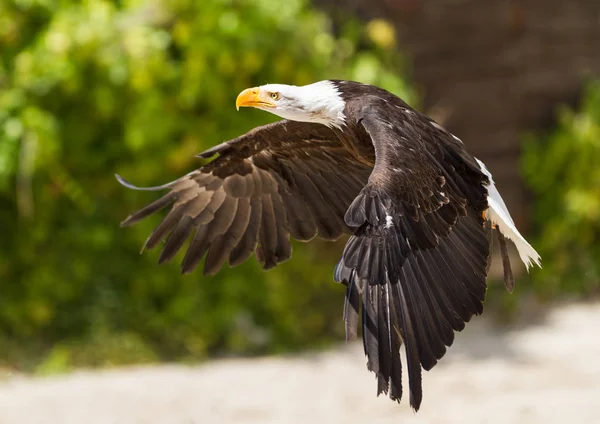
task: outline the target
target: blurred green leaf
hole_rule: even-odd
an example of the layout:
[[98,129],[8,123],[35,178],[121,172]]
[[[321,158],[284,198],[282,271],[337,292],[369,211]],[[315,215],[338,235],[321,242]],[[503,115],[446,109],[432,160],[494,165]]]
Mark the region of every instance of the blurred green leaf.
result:
[[600,81],[587,84],[579,111],[574,111],[566,107],[559,108],[558,125],[550,134],[543,136],[529,136],[524,153],[523,166],[527,181],[536,197],[534,204],[534,217],[538,238],[533,241],[543,259],[543,269],[531,275],[534,290],[546,298],[566,292],[581,295],[599,292],[600,283]]

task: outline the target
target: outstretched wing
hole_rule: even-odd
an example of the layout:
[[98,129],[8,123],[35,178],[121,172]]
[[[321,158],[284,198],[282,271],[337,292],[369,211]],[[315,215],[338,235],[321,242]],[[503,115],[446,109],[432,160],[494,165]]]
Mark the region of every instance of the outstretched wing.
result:
[[199,155],[204,158],[220,155],[205,166],[171,183],[155,189],[170,189],[167,194],[127,218],[121,226],[132,225],[155,212],[172,205],[170,211],[148,238],[144,247],[153,248],[166,238],[158,263],[170,260],[182,247],[187,239],[193,236],[182,264],[182,272],[191,272],[206,255],[204,274],[215,274],[228,259],[230,266],[241,264],[254,252],[266,270],[291,257],[290,236],[302,241],[308,241],[317,236],[329,240],[335,240],[349,230],[343,218],[348,206],[366,184],[371,168],[354,160],[338,140],[332,130],[320,124],[300,123],[286,120],[257,128],[240,137],[212,148]]
[[378,393],[388,393],[392,399],[399,401],[402,396],[400,346],[404,342],[406,352],[411,406],[417,410],[422,400],[421,367],[429,371],[453,342],[454,332],[462,330],[473,314],[480,314],[486,290],[486,268],[489,252],[489,241],[481,213],[487,208],[485,183],[487,179],[471,156],[465,152],[461,142],[420,114],[408,108],[390,105],[377,98],[370,98],[361,123],[375,146],[376,163],[368,184],[351,204],[345,216],[346,224],[358,229],[348,242],[335,272],[335,279],[347,285],[345,312],[347,338],[355,338],[357,333],[359,307],[362,302],[363,341],[369,369],[378,376]]

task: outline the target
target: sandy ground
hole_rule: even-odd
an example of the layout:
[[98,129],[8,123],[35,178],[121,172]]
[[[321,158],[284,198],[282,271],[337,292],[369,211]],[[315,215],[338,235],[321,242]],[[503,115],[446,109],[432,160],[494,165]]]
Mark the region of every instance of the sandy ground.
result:
[[554,309],[539,323],[500,331],[480,316],[458,336],[453,347],[439,365],[424,375],[424,400],[419,414],[413,413],[404,399],[400,406],[383,397],[375,398],[375,378],[367,372],[361,346],[353,343],[325,353],[255,359],[219,360],[195,367],[165,366],[120,369],[98,372],[82,372],[47,378],[12,377],[0,383],[0,423],[122,424],[195,423],[424,423],[600,423],[600,304],[563,306]]

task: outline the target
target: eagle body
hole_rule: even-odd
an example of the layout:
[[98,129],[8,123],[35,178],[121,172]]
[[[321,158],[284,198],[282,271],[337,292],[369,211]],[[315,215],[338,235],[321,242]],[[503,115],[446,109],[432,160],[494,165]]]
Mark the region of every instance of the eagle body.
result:
[[[127,218],[121,225],[128,226],[168,206],[169,212],[148,238],[144,247],[153,248],[165,240],[158,263],[170,260],[191,239],[182,263],[182,272],[191,272],[204,258],[204,274],[215,274],[226,262],[235,267],[254,254],[266,270],[292,257],[290,237],[307,242],[316,237],[335,241],[345,233],[350,236],[334,272],[334,279],[346,286],[344,313],[347,339],[356,339],[360,325],[368,369],[377,375],[377,394],[386,393],[399,402],[403,394],[400,349],[404,344],[410,404],[417,411],[422,401],[421,371],[431,369],[454,341],[454,331],[461,331],[472,316],[483,312],[492,237],[495,233],[500,243],[507,288],[512,291],[514,284],[505,238],[512,239],[525,265],[540,264],[539,255],[519,233],[485,165],[471,155],[459,139],[396,96],[380,88],[351,81],[328,80],[301,87],[271,84],[242,91],[235,105],[255,107],[284,117],[279,122],[259,127],[199,154],[203,158],[215,158],[206,165],[170,183],[146,190],[168,190],[165,195]],[[123,185],[136,188],[118,177]]]

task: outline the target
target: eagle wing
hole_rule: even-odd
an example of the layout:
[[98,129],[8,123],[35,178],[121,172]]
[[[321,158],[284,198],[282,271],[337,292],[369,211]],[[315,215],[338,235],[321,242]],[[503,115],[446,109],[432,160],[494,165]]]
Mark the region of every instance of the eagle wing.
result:
[[[131,225],[164,208],[171,206],[170,210],[146,241],[144,248],[153,248],[166,238],[158,263],[170,260],[182,247],[187,239],[192,238],[182,263],[182,273],[191,272],[206,255],[204,273],[213,275],[228,261],[231,267],[244,262],[253,252],[266,270],[291,257],[290,236],[302,241],[308,241],[317,236],[333,241],[349,230],[344,221],[344,212],[366,183],[372,168],[357,161],[348,154],[331,129],[319,124],[303,123],[284,120],[257,128],[242,136],[219,145],[198,155],[204,158],[217,157],[206,165],[171,183],[155,188],[170,190],[165,195],[127,218],[121,226]],[[125,186],[136,188],[123,181],[119,178]]]
[[378,377],[378,393],[388,393],[392,399],[399,401],[402,396],[400,346],[405,345],[411,405],[417,411],[422,400],[421,367],[429,371],[453,342],[454,332],[462,330],[473,314],[481,314],[486,290],[486,277],[489,252],[489,238],[485,228],[482,213],[487,207],[485,183],[487,179],[472,157],[464,149],[460,141],[419,113],[409,108],[392,105],[379,98],[365,99],[367,104],[361,124],[372,140],[375,149],[376,163],[368,183],[352,203],[345,216],[346,223],[357,230],[348,241],[340,261],[336,267],[335,278],[348,286],[344,311],[348,339],[356,337],[359,307],[362,302],[362,330],[364,347],[369,369]]

